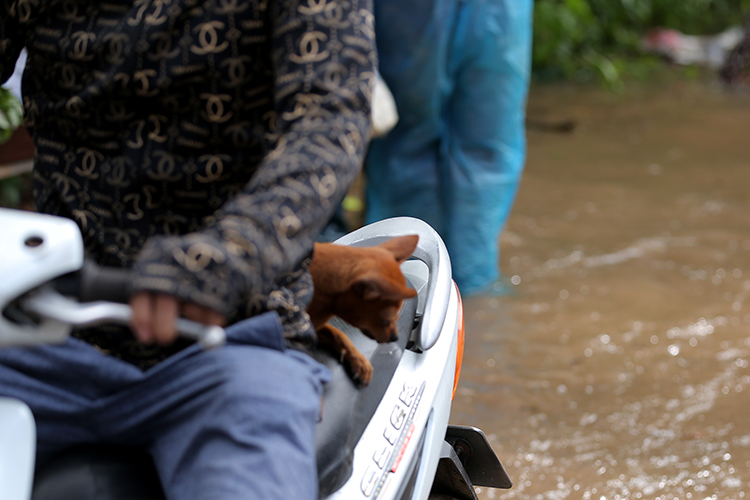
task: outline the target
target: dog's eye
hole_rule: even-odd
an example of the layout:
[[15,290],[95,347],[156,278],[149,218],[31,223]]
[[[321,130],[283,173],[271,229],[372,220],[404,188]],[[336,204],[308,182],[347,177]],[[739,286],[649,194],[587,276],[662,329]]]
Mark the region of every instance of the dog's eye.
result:
[[391,322],[391,320],[386,318],[382,318],[384,319],[381,319],[381,325],[384,326],[388,326]]

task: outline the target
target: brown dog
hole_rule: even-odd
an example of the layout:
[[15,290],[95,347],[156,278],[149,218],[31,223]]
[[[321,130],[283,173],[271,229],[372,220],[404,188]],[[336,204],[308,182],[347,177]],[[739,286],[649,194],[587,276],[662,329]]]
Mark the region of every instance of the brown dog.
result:
[[395,341],[398,337],[396,321],[403,300],[416,296],[417,292],[407,286],[399,265],[412,255],[418,242],[417,234],[394,238],[375,247],[354,247],[316,242],[310,269],[314,285],[314,295],[307,311],[317,332],[319,345],[330,348],[341,357],[341,361],[348,361],[354,377],[366,385],[371,380],[373,368],[367,358],[359,352],[345,333],[327,323],[333,316],[337,316],[380,343]]

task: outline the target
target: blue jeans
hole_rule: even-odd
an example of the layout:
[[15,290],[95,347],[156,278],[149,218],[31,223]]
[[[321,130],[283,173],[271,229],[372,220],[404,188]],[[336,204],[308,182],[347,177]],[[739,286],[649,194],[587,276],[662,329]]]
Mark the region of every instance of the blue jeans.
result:
[[440,233],[450,253],[454,277],[462,293],[469,294],[482,290],[498,278],[499,254],[498,237],[508,217],[517,192],[525,160],[525,108],[530,76],[533,1],[528,0],[375,0],[376,35],[381,74],[395,97],[400,121],[387,136],[373,140],[367,159],[367,222],[398,216],[413,216],[426,221]]
[[194,344],[145,372],[130,364],[101,353],[88,344],[72,338],[60,346],[0,349],[0,395],[22,400],[30,406],[36,420],[38,439],[37,463],[60,451],[78,444],[102,442],[144,447],[151,453],[168,499],[316,499],[318,493],[314,436],[323,384],[331,378],[328,369],[301,352],[286,350],[277,313],[267,313],[227,328],[228,344],[220,349],[204,351]]

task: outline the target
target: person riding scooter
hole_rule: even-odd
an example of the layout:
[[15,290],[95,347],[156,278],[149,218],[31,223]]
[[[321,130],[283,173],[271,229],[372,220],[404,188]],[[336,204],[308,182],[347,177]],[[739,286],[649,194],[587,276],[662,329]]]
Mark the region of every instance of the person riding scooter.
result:
[[[0,7],[0,83],[9,78],[22,48],[28,51],[23,87],[26,124],[36,143],[34,182],[37,210],[71,218],[80,226],[88,253],[101,265],[133,269],[133,335],[124,329],[81,330],[63,345],[0,351],[0,395],[17,398],[29,404],[38,425],[38,463],[75,444],[104,441],[141,446],[151,453],[168,498],[314,498],[317,493],[313,433],[323,384],[330,378],[327,370],[308,355],[315,333],[304,311],[312,290],[306,264],[315,239],[360,169],[369,133],[369,90],[375,61],[370,2],[337,3],[335,9],[319,9],[300,2],[221,2],[181,0],[168,4],[138,1],[121,9],[110,5],[2,0]],[[174,322],[178,314],[207,324],[240,323],[224,348],[207,352],[176,338]],[[276,302],[270,305],[265,299],[273,289]]]

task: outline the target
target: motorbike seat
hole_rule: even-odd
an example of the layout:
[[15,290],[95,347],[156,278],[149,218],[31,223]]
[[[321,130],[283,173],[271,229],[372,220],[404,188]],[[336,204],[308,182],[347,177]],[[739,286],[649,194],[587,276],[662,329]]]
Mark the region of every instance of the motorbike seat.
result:
[[[390,382],[413,330],[417,306],[417,298],[405,300],[398,321],[399,341],[387,344],[378,344],[353,327],[335,318],[332,323],[349,335],[356,347],[370,360],[374,369],[373,378],[367,387],[361,387],[354,383],[347,371],[333,355],[319,350],[315,356],[319,361],[328,366],[333,375],[332,381],[325,387],[322,416],[316,431],[316,442],[320,497],[324,498],[341,487],[351,475],[354,449],[378,405]],[[68,450],[37,469],[35,476],[32,500],[164,500],[164,496],[150,456],[144,450],[110,445],[87,445]]]

